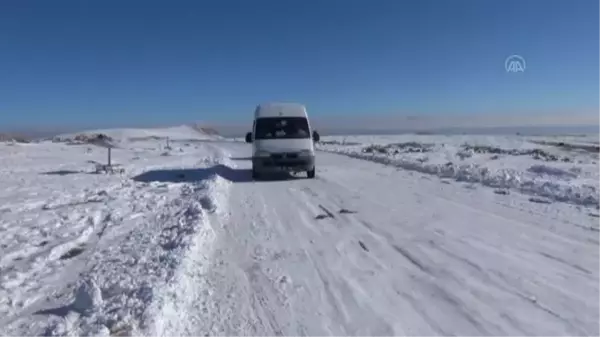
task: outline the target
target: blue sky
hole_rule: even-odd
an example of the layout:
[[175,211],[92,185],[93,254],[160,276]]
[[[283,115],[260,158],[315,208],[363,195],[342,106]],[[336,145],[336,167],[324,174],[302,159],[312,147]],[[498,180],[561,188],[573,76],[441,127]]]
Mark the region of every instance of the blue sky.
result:
[[[324,0],[320,1],[268,0],[125,1],[41,0],[5,0],[0,2],[0,126],[111,126],[139,124],[173,124],[192,121],[236,122],[249,119],[256,104],[265,101],[295,101],[305,103],[312,115],[428,115],[525,113],[530,114],[599,108],[598,0],[409,0]],[[503,62],[511,54],[520,54],[528,61],[525,73],[506,73]]]

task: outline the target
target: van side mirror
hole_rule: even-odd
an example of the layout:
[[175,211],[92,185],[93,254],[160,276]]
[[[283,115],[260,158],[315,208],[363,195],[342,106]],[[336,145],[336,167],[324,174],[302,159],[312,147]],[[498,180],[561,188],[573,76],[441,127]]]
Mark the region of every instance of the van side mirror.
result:
[[252,143],[252,133],[250,132],[248,132],[245,137],[246,144],[247,143]]
[[314,142],[319,142],[320,140],[320,136],[318,132],[317,131],[313,131],[313,133],[312,137]]

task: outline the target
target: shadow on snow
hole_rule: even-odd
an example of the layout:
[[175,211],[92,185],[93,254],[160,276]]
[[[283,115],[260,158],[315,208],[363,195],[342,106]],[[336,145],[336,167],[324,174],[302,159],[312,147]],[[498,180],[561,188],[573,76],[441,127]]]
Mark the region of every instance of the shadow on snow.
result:
[[46,175],[61,175],[61,176],[65,175],[76,174],[84,173],[86,172],[71,170],[58,170],[54,171],[50,171],[41,173],[41,174]]
[[[252,174],[250,169],[241,169],[233,168],[220,164],[209,168],[189,169],[163,169],[148,171],[134,177],[132,179],[138,182],[172,182],[176,183],[187,182],[197,182],[208,179],[217,175],[229,181],[236,183],[253,182]],[[298,179],[300,178],[285,172],[271,174],[258,180],[261,181],[272,181]]]

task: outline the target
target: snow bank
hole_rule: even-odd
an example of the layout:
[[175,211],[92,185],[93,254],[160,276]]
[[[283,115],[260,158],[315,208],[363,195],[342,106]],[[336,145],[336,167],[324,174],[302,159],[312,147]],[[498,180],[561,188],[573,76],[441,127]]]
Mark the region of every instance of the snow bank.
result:
[[[100,324],[113,334],[121,331],[127,334],[138,334],[145,325],[153,321],[148,310],[162,288],[172,282],[179,265],[186,257],[196,237],[206,237],[202,232],[211,231],[205,221],[206,213],[213,211],[214,207],[209,191],[212,181],[205,181],[195,186],[183,185],[179,191],[181,198],[174,198],[167,202],[154,204],[152,208],[162,210],[150,216],[144,216],[134,229],[121,240],[113,238],[121,242],[117,245],[110,245],[94,253],[92,268],[83,274],[79,284],[86,286],[92,279],[97,289],[89,289],[90,295],[78,288],[73,305],[83,301],[83,309],[88,311],[79,318],[76,332],[85,335],[92,333]],[[53,331],[60,332],[66,330],[63,322],[61,322],[49,328]],[[209,242],[205,242],[203,249],[210,248]]]
[[[199,237],[208,238],[200,248],[195,248],[194,253],[210,251],[210,230],[205,217],[219,207],[213,196],[220,188],[218,175],[211,168],[224,160],[224,154],[209,142],[181,148],[168,157],[161,156],[157,148],[161,141],[149,140],[144,143],[153,150],[144,150],[123,148],[113,151],[113,160],[126,169],[124,174],[94,174],[91,162],[105,162],[105,150],[86,151],[86,147],[46,142],[13,146],[0,145],[0,229],[0,335],[109,335],[136,335],[150,319],[148,309],[160,290],[174,281],[177,269]],[[123,131],[122,136],[128,139],[131,135]],[[135,179],[143,175],[146,179]]]
[[459,181],[476,183],[495,188],[508,188],[558,201],[588,206],[599,206],[598,153],[588,151],[584,153],[572,151],[554,146],[544,146],[537,143],[533,143],[522,137],[474,136],[429,136],[403,135],[401,136],[387,136],[325,137],[319,149],[326,151],[344,154],[355,158],[359,158]]
[[[181,320],[182,313],[199,308],[201,304],[197,300],[208,288],[206,275],[209,271],[209,267],[213,256],[213,244],[217,237],[211,215],[222,216],[229,212],[227,202],[230,183],[225,179],[219,176],[214,176],[212,183],[209,188],[210,199],[205,199],[204,208],[209,211],[207,216],[203,216],[201,229],[190,240],[186,254],[182,254],[177,268],[166,285],[156,292],[155,298],[146,309],[147,319],[143,327],[143,334],[153,336],[186,335],[185,331],[181,331],[176,323]],[[226,159],[222,163],[231,164]],[[192,321],[187,324],[194,325]]]

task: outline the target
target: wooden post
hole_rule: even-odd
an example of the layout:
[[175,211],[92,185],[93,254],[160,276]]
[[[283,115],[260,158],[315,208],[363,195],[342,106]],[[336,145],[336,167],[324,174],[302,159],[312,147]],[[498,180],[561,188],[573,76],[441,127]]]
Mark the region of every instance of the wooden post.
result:
[[109,146],[108,151],[108,167],[111,167],[111,149]]

